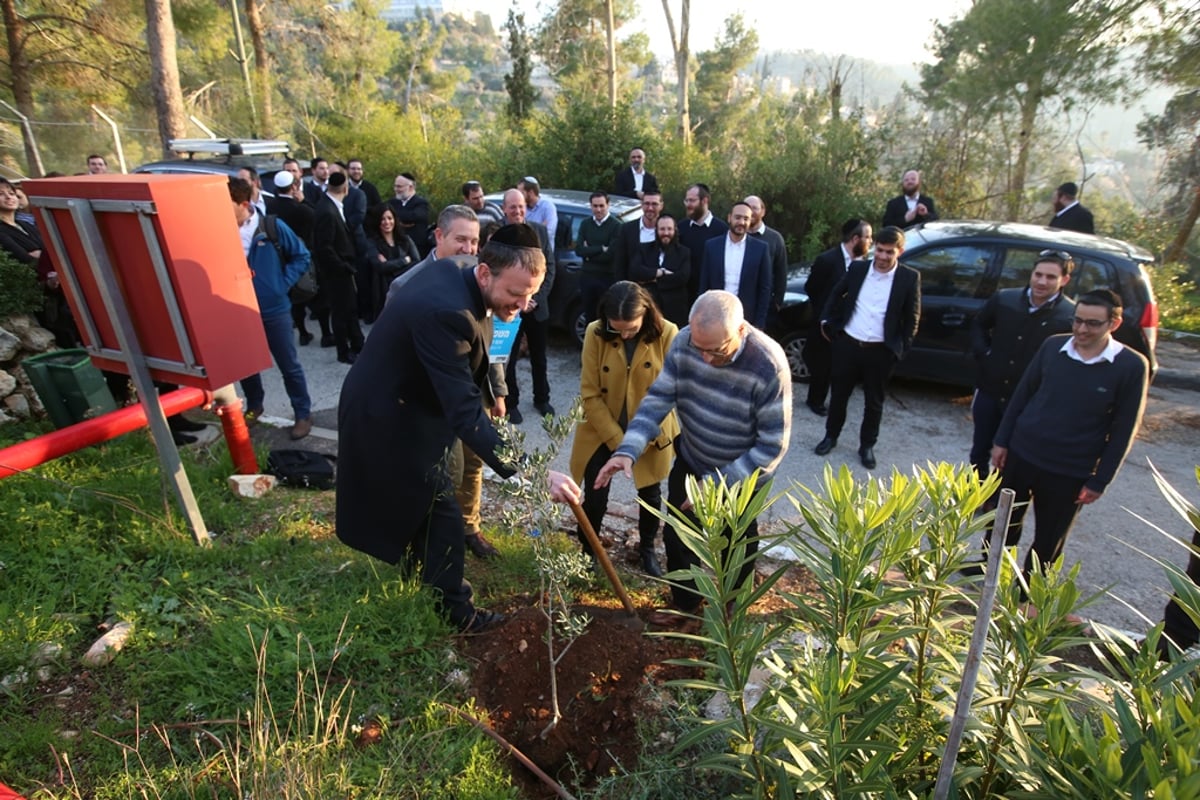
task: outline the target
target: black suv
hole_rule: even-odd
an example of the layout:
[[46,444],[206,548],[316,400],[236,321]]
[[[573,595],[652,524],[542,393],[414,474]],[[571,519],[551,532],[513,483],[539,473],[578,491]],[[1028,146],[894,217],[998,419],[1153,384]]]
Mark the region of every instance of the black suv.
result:
[[[584,191],[541,188],[540,197],[555,204],[558,216],[554,245],[555,251],[556,273],[549,300],[551,325],[567,332],[577,344],[581,345],[586,328],[579,288],[579,278],[583,259],[575,253],[574,249],[581,223],[591,215],[590,192]],[[638,200],[611,194],[609,213],[622,223],[641,219],[641,204]],[[502,207],[503,193],[487,195],[486,200]]]
[[[1027,286],[1037,254],[1044,249],[1064,250],[1072,255],[1077,266],[1064,292],[1071,297],[1096,288],[1110,288],[1124,299],[1124,321],[1113,335],[1148,358],[1152,376],[1157,369],[1155,354],[1159,314],[1146,269],[1154,263],[1152,254],[1136,245],[1109,238],[1018,223],[975,221],[938,221],[906,230],[906,247],[900,262],[921,272],[921,311],[919,328],[911,352],[896,366],[898,375],[966,386],[973,385],[975,364],[970,351],[970,331],[974,319],[986,300],[999,289]],[[798,270],[791,275],[779,325],[772,331],[784,346],[796,379],[808,377],[800,354],[813,312],[802,289],[806,273]]]

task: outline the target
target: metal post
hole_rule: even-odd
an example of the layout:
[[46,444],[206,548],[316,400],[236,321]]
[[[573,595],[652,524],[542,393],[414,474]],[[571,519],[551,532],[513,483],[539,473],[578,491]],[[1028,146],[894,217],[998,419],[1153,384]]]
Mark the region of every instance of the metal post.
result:
[[114,145],[120,168],[122,174],[127,174],[127,168],[123,150],[122,142],[117,123],[110,117],[93,104],[91,108],[96,113],[105,121],[109,124],[113,135]]
[[38,146],[35,138],[30,120],[18,110],[6,102],[0,99],[0,105],[2,105],[20,118],[23,132],[29,145],[35,163],[28,165],[35,177],[42,177],[45,173]]

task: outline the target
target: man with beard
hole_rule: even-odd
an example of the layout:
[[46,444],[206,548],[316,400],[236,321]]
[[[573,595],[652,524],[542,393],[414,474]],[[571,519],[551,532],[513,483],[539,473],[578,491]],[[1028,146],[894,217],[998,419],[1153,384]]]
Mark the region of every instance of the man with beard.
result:
[[471,208],[475,213],[481,228],[490,223],[495,223],[499,226],[505,224],[504,213],[498,205],[485,199],[485,192],[480,182],[472,180],[464,183],[461,188],[461,192],[464,199],[464,204]]
[[1048,227],[1069,230],[1091,234],[1095,233],[1093,213],[1077,201],[1078,187],[1074,182],[1067,182],[1060,185],[1055,191],[1052,201],[1055,212],[1054,217],[1047,223]]
[[[422,582],[433,588],[439,606],[460,632],[477,633],[502,621],[501,615],[474,608],[471,585],[463,579],[465,550],[463,521],[446,458],[457,437],[504,478],[515,474],[515,466],[499,459],[500,437],[485,413],[482,390],[488,380],[489,342],[483,326],[490,314],[509,322],[526,309],[545,277],[545,262],[536,233],[526,225],[502,228],[485,247],[476,266],[460,270],[435,266],[421,270],[395,299],[386,305],[367,344],[341,389],[338,413],[337,535],[346,545],[393,564],[419,569]],[[549,472],[550,495],[554,500],[579,502],[581,491],[568,475]]]
[[617,280],[632,279],[630,270],[639,257],[640,245],[656,241],[656,224],[663,207],[662,195],[658,191],[644,192],[642,203],[642,216],[640,220],[632,220],[621,225],[614,246],[614,275]]
[[650,193],[657,193],[659,189],[656,177],[645,169],[645,154],[643,149],[639,147],[633,147],[629,154],[629,166],[618,172],[615,181],[614,193],[635,199],[644,199],[644,195]]
[[394,197],[388,201],[398,226],[417,246],[422,256],[427,255],[431,248],[429,241],[428,230],[430,218],[430,206],[427,199],[416,194],[416,184],[414,175],[406,172],[397,176],[394,181]]
[[646,287],[665,317],[681,327],[687,324],[688,307],[687,286],[691,268],[691,259],[689,251],[678,243],[676,221],[670,214],[660,214],[657,218],[657,240],[639,245],[638,258],[631,264],[629,278]]
[[902,176],[902,194],[888,201],[883,218],[882,227],[894,226],[902,229],[926,222],[938,220],[938,215],[932,198],[921,193],[921,178],[918,170],[909,170]]
[[872,226],[861,218],[852,218],[843,224],[841,245],[819,254],[812,264],[805,288],[812,313],[811,327],[804,347],[803,356],[809,371],[809,385],[806,404],[817,416],[827,415],[826,398],[829,392],[832,360],[830,344],[820,331],[821,314],[832,290],[844,276],[851,263],[865,257],[872,245]]
[[737,296],[742,304],[745,320],[760,330],[765,330],[770,306],[773,281],[768,247],[763,241],[747,236],[752,212],[745,202],[734,203],[729,216],[729,227],[726,236],[706,241],[699,287],[700,294],[710,290],[723,290]]
[[382,202],[381,195],[373,183],[365,179],[363,162],[356,158],[349,161],[347,167],[347,172],[350,179],[351,187],[362,191],[366,197],[368,209],[373,208]]
[[[316,157],[311,162],[311,180],[304,184],[303,188],[306,202],[311,206],[315,208],[328,187],[329,168],[327,160],[321,157]],[[286,161],[283,168],[288,169]]]
[[680,243],[690,251],[692,261],[688,287],[690,302],[700,294],[698,289],[706,243],[711,239],[722,237],[727,233],[728,227],[724,222],[713,215],[710,210],[711,195],[708,186],[702,183],[694,183],[685,192],[685,205],[687,220],[683,222],[678,234]]

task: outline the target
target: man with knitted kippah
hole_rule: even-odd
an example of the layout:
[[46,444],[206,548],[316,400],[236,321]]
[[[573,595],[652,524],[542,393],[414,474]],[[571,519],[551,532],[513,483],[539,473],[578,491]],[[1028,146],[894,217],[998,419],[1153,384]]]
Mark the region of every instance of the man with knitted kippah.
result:
[[[688,325],[679,332],[668,352],[660,374],[650,388],[611,459],[601,469],[596,482],[597,489],[606,485],[618,471],[632,478],[633,463],[659,433],[660,425],[670,410],[675,408],[682,432],[675,441],[676,459],[668,480],[668,503],[691,516],[691,506],[686,494],[686,477],[725,479],[731,483],[745,479],[758,470],[762,481],[769,479],[787,451],[791,422],[791,377],[786,357],[776,341],[744,321],[742,305],[734,294],[714,289],[701,295],[692,307]],[[699,563],[695,555],[686,548],[670,524],[664,530],[668,571],[686,569]],[[672,602],[676,609],[693,614],[702,602],[690,580],[672,584]],[[748,554],[757,552],[757,521],[752,522],[745,532]],[[752,560],[741,567],[739,586],[753,575]]]
[[[1116,341],[1111,335],[1122,321],[1121,299],[1109,289],[1098,289],[1077,296],[1071,336],[1059,335],[1048,338],[1037,352],[1013,394],[994,439],[991,464],[1003,473],[1002,487],[1016,491],[1016,503],[1023,504],[1032,497],[1035,519],[1035,539],[1023,567],[1028,573],[1036,563],[1050,564],[1062,554],[1065,540],[1081,508],[1099,498],[1118,471],[1130,449],[1142,419],[1148,382],[1148,363],[1142,355]],[[1026,505],[1014,506],[1005,545],[1017,545]]]

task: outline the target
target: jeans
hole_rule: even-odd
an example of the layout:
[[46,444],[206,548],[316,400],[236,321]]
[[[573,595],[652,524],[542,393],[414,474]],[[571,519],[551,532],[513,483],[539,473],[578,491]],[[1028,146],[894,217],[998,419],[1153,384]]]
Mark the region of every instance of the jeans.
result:
[[[293,321],[290,311],[262,318],[269,350],[283,378],[284,384],[291,403],[296,421],[309,418],[311,414],[311,403],[307,388],[305,375],[298,359],[293,334]],[[242,380],[240,384],[247,400],[247,410],[262,410],[265,395],[260,374],[255,374]]]

